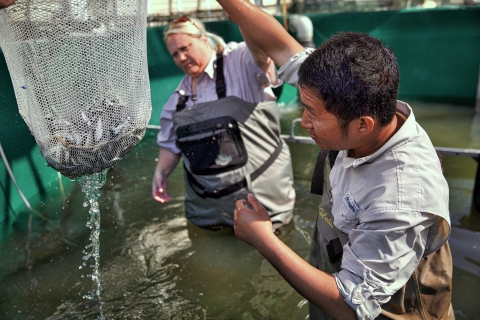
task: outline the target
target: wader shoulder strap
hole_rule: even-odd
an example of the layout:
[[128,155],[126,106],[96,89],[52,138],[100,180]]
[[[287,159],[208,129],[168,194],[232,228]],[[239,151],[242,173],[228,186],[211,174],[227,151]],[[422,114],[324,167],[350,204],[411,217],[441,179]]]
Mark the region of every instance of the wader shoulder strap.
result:
[[217,69],[216,84],[216,90],[218,97],[218,99],[224,98],[226,95],[226,87],[224,75],[223,64],[223,52],[219,52],[221,53],[217,53],[217,66],[216,71]]
[[331,151],[322,149],[318,154],[311,181],[310,193],[318,195],[323,195],[324,187],[324,174],[325,162],[328,154],[330,159],[330,166],[332,168],[339,151]]
[[[220,190],[214,190],[210,191],[205,188],[201,183],[199,183],[184,165],[184,166],[188,181],[193,190],[202,198],[220,198],[235,192],[247,186],[247,182],[245,178],[240,181],[225,188]],[[250,175],[251,182],[253,181],[261,175],[276,159],[281,152],[283,147],[283,143],[281,139],[278,145],[275,150],[265,162]]]
[[[331,188],[329,178],[330,170],[333,168],[338,151],[321,150],[317,158],[311,185],[311,193],[323,195],[319,208],[319,215],[320,223],[318,226],[320,233],[328,243],[326,243],[325,248],[331,263],[335,263],[336,261],[340,260],[343,254],[343,246],[339,236],[339,230],[333,225],[334,218],[332,213],[331,198]],[[327,158],[330,160],[326,170],[324,170]],[[319,184],[321,181],[321,191]]]
[[[219,99],[226,97],[226,87],[223,69],[223,52],[219,52],[221,53],[217,53],[217,66],[216,71],[217,69],[216,84],[216,92]],[[180,112],[186,107],[186,103],[190,97],[185,94],[183,90],[176,91],[179,95],[176,107],[176,112]]]
[[327,150],[322,149],[318,154],[313,173],[311,181],[311,184],[310,193],[318,195],[323,195],[324,183],[324,172],[325,162],[329,151]]
[[180,112],[181,111],[186,107],[186,103],[189,98],[189,96],[185,95],[183,90],[180,90],[176,92],[179,94],[179,99],[178,97],[176,108],[176,112]]
[[339,238],[335,238],[335,239],[330,240],[328,244],[326,246],[327,253],[329,258],[330,263],[334,263],[342,257],[343,253],[343,247]]

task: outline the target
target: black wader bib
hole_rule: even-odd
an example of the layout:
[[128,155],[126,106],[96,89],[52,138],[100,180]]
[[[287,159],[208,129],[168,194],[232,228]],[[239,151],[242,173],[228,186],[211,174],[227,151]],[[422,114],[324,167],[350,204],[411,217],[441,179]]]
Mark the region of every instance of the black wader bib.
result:
[[226,87],[223,74],[223,55],[218,53],[216,85],[218,100],[199,104],[186,108],[185,104],[188,97],[180,95],[177,105],[177,110],[173,117],[174,126],[177,139],[176,143],[183,156],[185,171],[185,207],[187,218],[193,223],[199,226],[209,227],[233,225],[233,214],[236,200],[245,199],[251,191],[266,208],[276,228],[291,221],[295,197],[289,148],[280,136],[278,107],[275,100],[256,104],[247,102],[235,96],[226,97]]

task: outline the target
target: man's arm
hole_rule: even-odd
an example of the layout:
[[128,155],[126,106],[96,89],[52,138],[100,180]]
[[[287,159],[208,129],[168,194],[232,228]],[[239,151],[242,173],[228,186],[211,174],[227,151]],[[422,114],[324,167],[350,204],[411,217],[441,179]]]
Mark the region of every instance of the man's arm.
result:
[[335,278],[330,274],[324,272],[312,266],[299,256],[279,239],[272,231],[272,226],[269,215],[253,195],[249,193],[248,200],[254,210],[248,209],[244,200],[237,200],[234,215],[234,225],[235,235],[241,240],[255,247],[290,284],[294,288],[303,296],[318,307],[331,316],[337,319],[357,319],[354,310],[347,305],[336,284]]
[[269,57],[272,58],[277,65],[281,66],[290,60],[293,55],[304,50],[304,49],[283,27],[274,17],[251,3],[247,0],[217,0],[233,21],[238,24],[244,36],[261,50]]

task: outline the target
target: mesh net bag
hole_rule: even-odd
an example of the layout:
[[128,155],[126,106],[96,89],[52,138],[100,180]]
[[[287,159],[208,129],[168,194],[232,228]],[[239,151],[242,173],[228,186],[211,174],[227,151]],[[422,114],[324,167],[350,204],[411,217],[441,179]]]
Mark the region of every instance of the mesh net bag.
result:
[[20,113],[33,134],[42,154],[50,166],[70,179],[99,172],[111,166],[126,156],[143,137],[151,115],[150,89],[147,65],[146,46],[146,20],[147,0],[17,0],[14,4],[0,11],[0,44],[11,76]]

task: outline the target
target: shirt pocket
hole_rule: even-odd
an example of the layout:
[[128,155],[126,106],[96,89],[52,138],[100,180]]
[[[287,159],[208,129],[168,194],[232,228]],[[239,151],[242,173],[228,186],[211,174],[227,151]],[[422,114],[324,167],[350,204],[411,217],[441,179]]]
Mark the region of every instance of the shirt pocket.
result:
[[333,199],[332,213],[334,217],[334,223],[337,228],[341,231],[348,234],[352,229],[356,228],[358,219],[358,215],[360,210],[353,196],[350,192],[342,193],[337,190],[332,190],[332,201]]

